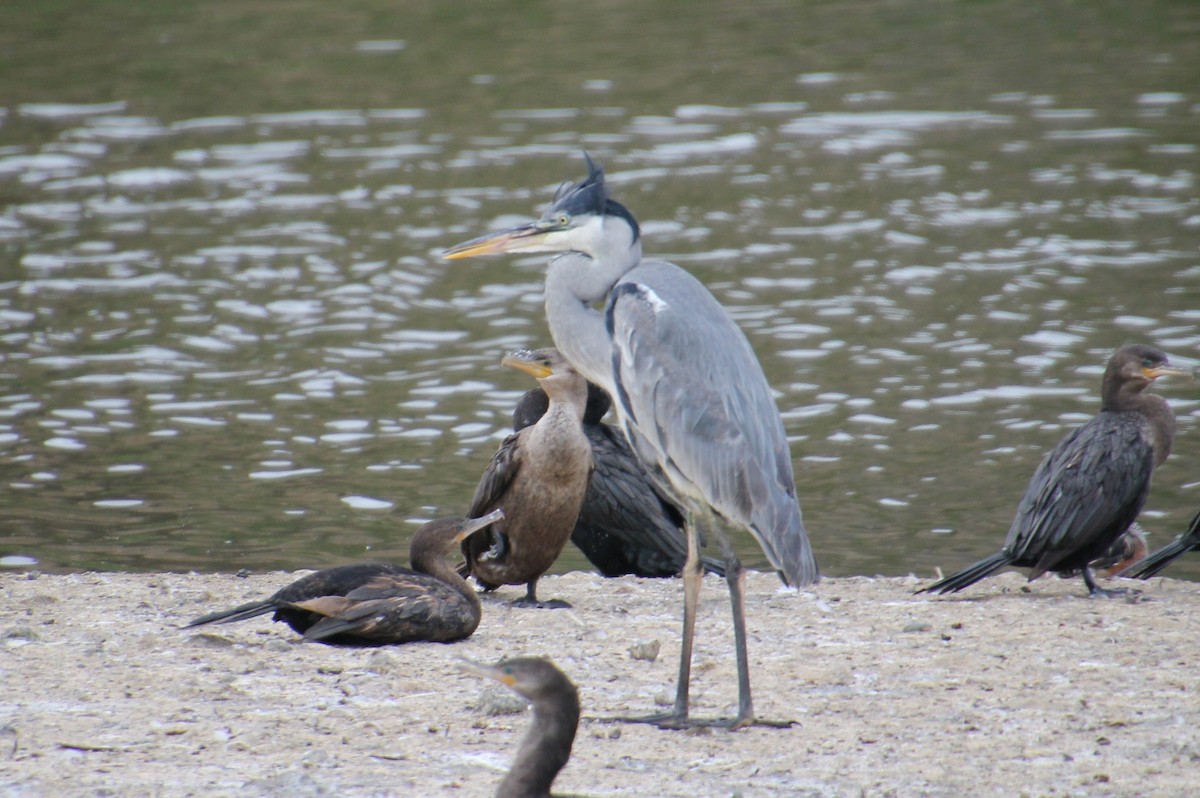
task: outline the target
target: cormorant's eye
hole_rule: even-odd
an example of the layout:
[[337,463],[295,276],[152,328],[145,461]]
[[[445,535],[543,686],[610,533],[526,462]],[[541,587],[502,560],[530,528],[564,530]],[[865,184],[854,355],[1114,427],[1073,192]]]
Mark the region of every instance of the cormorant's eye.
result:
[[1142,367],[1148,369],[1153,368],[1157,365],[1155,360],[1148,357],[1142,358]]

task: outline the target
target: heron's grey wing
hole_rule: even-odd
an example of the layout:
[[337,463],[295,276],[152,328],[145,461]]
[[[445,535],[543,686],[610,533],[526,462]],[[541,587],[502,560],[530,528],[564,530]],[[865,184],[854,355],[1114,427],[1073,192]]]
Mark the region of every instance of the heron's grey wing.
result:
[[[522,458],[519,432],[507,436],[489,462],[477,486],[467,517],[477,518],[493,510],[500,502],[519,472]],[[493,530],[502,527],[502,521],[493,525]]]
[[770,560],[793,585],[814,583],[819,577],[797,503],[787,440],[767,380],[746,337],[710,293],[688,273],[666,262],[647,261],[630,271],[611,293],[606,319],[613,350],[613,373],[623,420],[639,458],[658,465],[675,490],[692,501],[709,505],[725,519],[751,529]]
[[1070,433],[1040,463],[1020,504],[1004,546],[1021,561],[1034,567],[1033,577],[1052,569],[1065,558],[1098,545],[1101,538],[1122,532],[1137,518],[1148,492],[1154,463],[1153,448],[1144,436],[1139,422],[1118,420],[1114,414],[1102,414]]

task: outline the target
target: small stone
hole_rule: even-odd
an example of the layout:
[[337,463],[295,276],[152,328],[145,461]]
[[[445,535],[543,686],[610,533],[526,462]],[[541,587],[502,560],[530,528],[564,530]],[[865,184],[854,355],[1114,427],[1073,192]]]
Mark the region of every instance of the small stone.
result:
[[20,640],[28,642],[32,642],[38,640],[39,636],[32,627],[24,626],[17,626],[7,629],[3,634],[4,639],[9,640]]
[[393,672],[397,669],[400,663],[398,659],[392,654],[383,650],[375,650],[369,657],[366,663],[366,669],[377,674],[385,674]]
[[525,711],[528,703],[520,696],[508,689],[499,685],[489,685],[483,688],[475,705],[476,711],[488,716],[494,716],[515,714]]
[[910,623],[904,627],[902,631],[906,633],[921,632],[930,631],[932,628],[931,624],[917,621]]
[[643,660],[652,662],[656,660],[660,652],[661,645],[659,640],[655,639],[646,641],[639,641],[633,644],[628,650],[632,659],[637,660]]

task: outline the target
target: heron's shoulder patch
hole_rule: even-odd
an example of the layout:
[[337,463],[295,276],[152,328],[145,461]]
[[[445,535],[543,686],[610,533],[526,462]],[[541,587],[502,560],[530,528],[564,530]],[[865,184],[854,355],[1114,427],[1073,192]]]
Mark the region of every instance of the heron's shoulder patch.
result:
[[643,283],[629,282],[618,283],[613,290],[612,305],[616,305],[622,298],[630,298],[645,303],[656,315],[669,309],[669,304],[663,299],[651,288]]

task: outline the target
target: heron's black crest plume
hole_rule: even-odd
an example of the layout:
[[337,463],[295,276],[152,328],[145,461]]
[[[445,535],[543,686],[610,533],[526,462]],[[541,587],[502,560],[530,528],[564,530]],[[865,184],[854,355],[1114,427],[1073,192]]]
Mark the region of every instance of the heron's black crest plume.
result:
[[584,155],[588,168],[588,176],[578,183],[564,183],[557,191],[554,200],[543,214],[543,219],[552,219],[556,214],[564,212],[573,217],[582,215],[615,216],[624,219],[632,229],[634,242],[640,238],[640,229],[636,220],[626,208],[610,198],[605,184],[603,167],[597,164],[585,151]]

